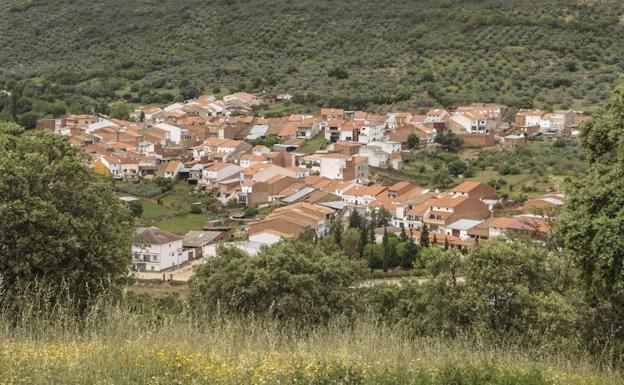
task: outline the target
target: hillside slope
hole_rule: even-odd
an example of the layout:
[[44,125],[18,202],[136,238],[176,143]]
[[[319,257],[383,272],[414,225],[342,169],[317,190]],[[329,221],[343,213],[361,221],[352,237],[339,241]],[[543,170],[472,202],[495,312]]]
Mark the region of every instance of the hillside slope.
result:
[[277,0],[216,1],[190,0],[4,0],[0,6],[0,80],[43,75],[54,83],[79,88],[70,90],[84,95],[113,99],[112,94],[90,95],[87,81],[116,80],[105,86],[124,91],[136,98],[142,88],[157,89],[196,86],[211,91],[217,87],[252,91],[312,93],[307,101],[357,107],[399,102],[422,105],[438,103],[447,105],[464,101],[496,101],[519,106],[525,105],[587,107],[602,101],[624,65],[624,29],[620,21],[624,6],[620,1],[532,0],[403,0],[380,2],[376,0],[329,1]]

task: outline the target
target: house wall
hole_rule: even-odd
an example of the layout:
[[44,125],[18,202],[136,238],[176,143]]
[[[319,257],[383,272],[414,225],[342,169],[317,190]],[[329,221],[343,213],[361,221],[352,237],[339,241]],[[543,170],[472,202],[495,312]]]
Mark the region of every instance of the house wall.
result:
[[342,180],[343,176],[343,172],[342,170],[346,165],[346,159],[338,158],[328,158],[322,157],[320,163],[320,176],[331,179],[336,180]]
[[[174,267],[179,263],[185,263],[189,258],[189,252],[183,252],[182,240],[178,240],[173,242],[161,245],[146,245],[132,244],[133,264],[135,267],[139,264],[145,264],[145,271],[160,271],[169,268]],[[144,257],[148,257],[149,261],[145,261]]]

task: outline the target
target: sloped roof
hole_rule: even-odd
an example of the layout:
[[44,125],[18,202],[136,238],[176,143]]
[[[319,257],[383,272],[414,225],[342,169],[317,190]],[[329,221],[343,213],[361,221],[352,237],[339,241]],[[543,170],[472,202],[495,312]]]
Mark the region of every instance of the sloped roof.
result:
[[222,234],[222,232],[216,231],[190,231],[183,237],[183,247],[200,247],[213,242],[214,240]]
[[160,229],[155,227],[148,227],[146,228],[138,228],[137,233],[135,238],[135,242],[142,243],[160,245],[176,241],[182,240],[184,238],[177,235]]

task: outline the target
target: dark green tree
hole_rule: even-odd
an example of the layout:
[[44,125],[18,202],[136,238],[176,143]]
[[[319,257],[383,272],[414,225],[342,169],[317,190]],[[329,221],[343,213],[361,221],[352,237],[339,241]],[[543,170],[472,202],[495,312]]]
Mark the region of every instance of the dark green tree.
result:
[[200,316],[208,312],[219,312],[237,315],[264,315],[283,320],[290,320],[307,323],[324,321],[338,314],[351,312],[354,305],[353,293],[351,288],[360,277],[361,264],[347,259],[345,255],[340,253],[328,254],[318,245],[302,242],[284,241],[262,250],[255,256],[250,256],[238,250],[220,247],[216,256],[200,267],[190,283],[191,289],[190,303]]
[[[528,338],[551,340],[543,335],[571,336],[576,333],[576,323],[583,312],[583,304],[579,302],[573,303],[562,294],[567,289],[559,277],[561,273],[553,267],[559,264],[557,256],[549,254],[543,246],[534,243],[490,241],[483,246],[472,248],[466,260],[465,273],[465,300],[475,323],[480,324],[497,333],[522,333]],[[461,260],[459,253],[454,250],[448,250],[444,254],[454,255]]]
[[0,272],[4,287],[11,288],[19,282],[26,283],[37,281],[44,282],[54,289],[65,285],[76,299],[84,302],[105,291],[119,288],[127,276],[131,260],[130,255],[133,232],[131,211],[116,195],[109,180],[100,178],[84,167],[82,154],[70,144],[67,138],[45,131],[25,131],[15,124],[0,125],[0,240]]
[[341,236],[341,242],[340,244],[345,255],[351,258],[356,258],[360,256],[359,251],[361,235],[360,229],[355,228],[351,228],[344,231]]
[[358,252],[361,259],[363,256],[365,246],[369,243],[368,230],[367,230],[369,226],[366,225],[366,221],[362,221],[360,229],[360,239],[358,247]]
[[454,153],[459,151],[463,145],[463,140],[456,135],[456,134],[451,131],[445,131],[437,135],[435,140],[445,151]]
[[403,242],[405,242],[409,240],[409,238],[408,236],[403,222],[401,222],[400,225],[400,240]]
[[341,243],[342,238],[343,228],[341,220],[337,220],[332,223],[330,230],[330,232],[332,235],[336,244],[340,245]]
[[428,225],[424,224],[421,231],[420,238],[420,246],[423,247],[428,247],[430,246],[429,233]]
[[116,103],[111,106],[110,113],[110,117],[116,119],[125,120],[129,119],[129,114],[130,110],[128,105],[120,102],[121,103]]
[[349,228],[354,228],[358,229],[362,227],[362,224],[363,220],[357,209],[353,209],[350,214],[349,219]]
[[382,240],[383,252],[383,271],[387,273],[390,263],[391,254],[388,236],[387,228],[388,227],[384,226],[384,231]]
[[392,213],[389,212],[386,208],[382,206],[379,210],[377,216],[377,226],[388,226],[392,218]]
[[414,133],[410,133],[407,139],[408,148],[411,149],[417,148],[420,142],[420,138]]
[[596,307],[606,300],[619,315],[624,320],[624,239],[621,234],[624,226],[624,140],[624,84],[620,84],[615,90],[610,101],[594,115],[592,120],[583,127],[582,142],[589,155],[590,165],[586,178],[571,180],[567,186],[567,201],[557,222],[557,234],[572,257],[573,261],[580,270],[587,297]]

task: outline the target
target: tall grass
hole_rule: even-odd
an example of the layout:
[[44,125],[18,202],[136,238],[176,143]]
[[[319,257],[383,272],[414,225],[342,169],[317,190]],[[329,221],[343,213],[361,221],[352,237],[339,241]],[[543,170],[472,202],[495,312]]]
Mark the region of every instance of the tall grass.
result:
[[611,368],[598,368],[589,356],[580,354],[574,357],[554,354],[539,354],[502,341],[495,346],[472,335],[452,339],[436,338],[416,338],[405,328],[381,323],[367,317],[355,320],[335,320],[320,327],[302,327],[264,319],[225,317],[215,314],[194,316],[185,311],[175,314],[157,311],[137,313],[124,303],[103,297],[86,309],[71,305],[71,296],[57,303],[41,289],[4,299],[0,314],[0,384],[239,384],[506,384],[624,384],[621,373]]

